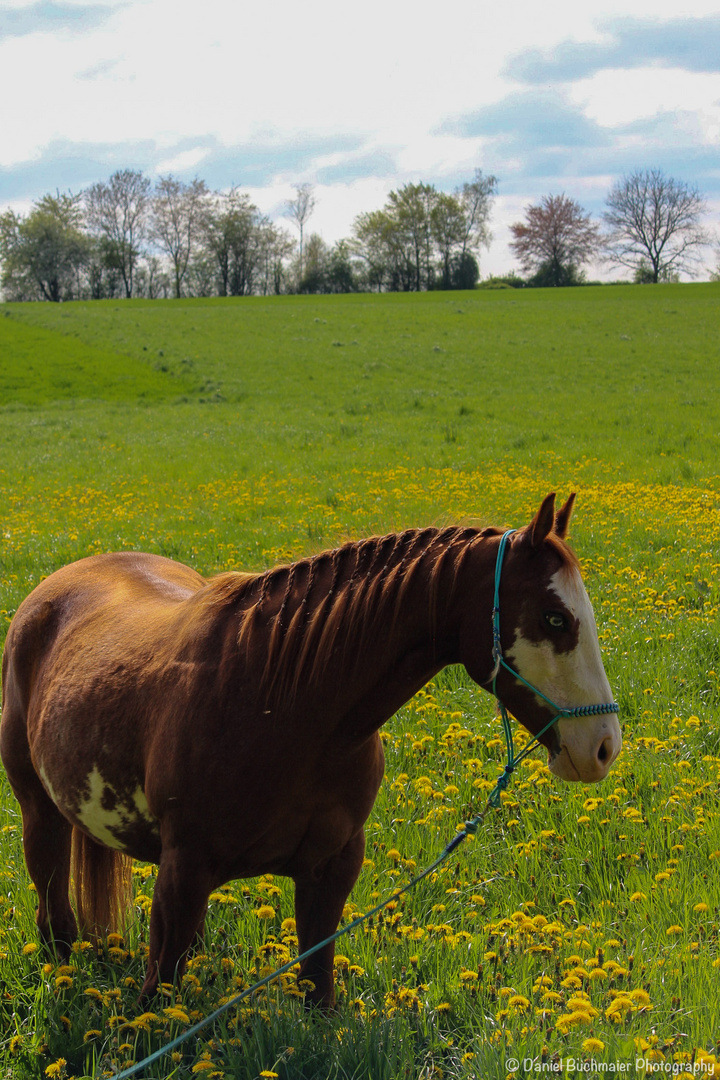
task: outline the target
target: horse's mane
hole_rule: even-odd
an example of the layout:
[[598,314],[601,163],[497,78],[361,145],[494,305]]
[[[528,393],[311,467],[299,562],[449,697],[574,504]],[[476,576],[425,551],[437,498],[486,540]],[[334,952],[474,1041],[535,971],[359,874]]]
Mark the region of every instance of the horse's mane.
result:
[[[383,624],[393,634],[400,607],[424,568],[431,626],[436,626],[439,584],[446,571],[449,587],[444,594],[449,604],[460,571],[477,540],[502,534],[500,528],[455,527],[414,529],[349,542],[290,564],[278,565],[260,574],[234,573],[220,574],[210,582],[215,604],[235,606],[240,618],[237,645],[248,654],[261,642],[266,657],[258,689],[267,699],[282,700],[293,696],[301,683],[317,683],[326,670],[339,641],[343,641],[341,659],[358,658],[373,629]],[[577,566],[576,556],[558,536],[548,537],[564,565]]]

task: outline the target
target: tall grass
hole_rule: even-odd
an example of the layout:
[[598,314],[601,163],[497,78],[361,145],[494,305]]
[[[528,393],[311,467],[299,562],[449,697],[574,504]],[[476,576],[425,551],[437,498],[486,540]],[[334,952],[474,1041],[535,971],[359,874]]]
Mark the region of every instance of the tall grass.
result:
[[[669,287],[523,293],[75,305],[6,305],[0,324],[2,410],[0,481],[0,634],[25,593],[55,567],[94,551],[136,547],[177,557],[205,571],[263,566],[369,532],[462,518],[521,526],[549,489],[580,491],[573,535],[596,611],[607,672],[620,707],[626,745],[608,780],[594,788],[559,784],[535,755],[525,765],[482,833],[411,894],[338,945],[336,1016],[307,1016],[293,979],[283,979],[145,1076],[309,1077],[505,1077],[527,1059],[587,1076],[590,1062],[652,1062],[708,1070],[720,1049],[720,916],[718,554],[720,519],[717,467],[716,286]],[[183,985],[169,988],[144,1012],[135,1002],[144,965],[155,868],[136,865],[135,902],[127,934],[97,951],[80,942],[70,964],[61,966],[37,947],[33,894],[24,868],[18,809],[3,777],[0,803],[0,1075],[11,1077],[106,1075],[158,1046],[296,952],[291,889],[281,878],[231,882],[211,899],[206,953],[194,957]],[[482,806],[503,757],[494,703],[454,667],[441,674],[384,728],[387,776],[369,822],[367,863],[345,911],[346,921],[433,859],[464,819]]]

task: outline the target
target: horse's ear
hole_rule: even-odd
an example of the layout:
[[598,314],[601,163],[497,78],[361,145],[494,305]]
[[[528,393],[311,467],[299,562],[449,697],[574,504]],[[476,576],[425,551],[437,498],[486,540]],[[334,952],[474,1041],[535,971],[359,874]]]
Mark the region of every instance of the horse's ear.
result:
[[554,516],[555,492],[552,492],[546,496],[541,505],[533,520],[528,528],[531,544],[533,548],[539,548],[542,543],[553,530],[555,518]]
[[576,497],[576,493],[572,492],[566,502],[556,514],[554,527],[556,533],[560,538],[565,539],[567,535]]

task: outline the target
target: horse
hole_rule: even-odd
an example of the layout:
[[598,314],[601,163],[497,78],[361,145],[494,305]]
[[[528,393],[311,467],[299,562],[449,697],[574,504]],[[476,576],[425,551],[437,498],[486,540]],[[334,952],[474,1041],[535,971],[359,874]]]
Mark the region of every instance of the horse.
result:
[[[150,919],[148,964],[140,1001],[182,976],[187,952],[203,933],[209,893],[232,879],[272,874],[293,878],[299,952],[304,952],[333,934],[364,860],[364,828],[383,778],[384,760],[379,728],[444,666],[459,663],[482,689],[491,690],[531,733],[540,733],[553,774],[568,781],[596,782],[605,777],[622,744],[616,706],[602,715],[562,717],[546,732],[552,701],[574,709],[611,701],[591,605],[566,537],[575,495],[556,512],[554,492],[545,498],[531,522],[510,536],[504,553],[502,634],[513,669],[494,661],[492,620],[493,574],[502,530],[461,526],[414,529],[357,541],[255,574],[232,572],[205,579],[195,570],[164,557],[127,551],[90,556],[51,573],[20,605],[9,628],[4,654],[0,754],[22,813],[25,860],[37,893],[37,924],[43,943],[65,957],[79,931],[68,893],[71,877],[80,931],[101,936],[113,928],[129,902],[132,859],[159,864]],[[308,1004],[334,1007],[333,943],[302,962],[298,978],[309,982]]]

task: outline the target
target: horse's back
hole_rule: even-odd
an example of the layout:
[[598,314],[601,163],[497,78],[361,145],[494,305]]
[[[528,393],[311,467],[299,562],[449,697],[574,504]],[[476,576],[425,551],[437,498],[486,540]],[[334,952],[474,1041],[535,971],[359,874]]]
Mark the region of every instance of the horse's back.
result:
[[50,656],[62,645],[66,654],[80,651],[103,635],[103,627],[131,621],[135,609],[167,615],[178,603],[188,599],[205,584],[204,579],[191,568],[161,556],[132,552],[120,552],[89,557],[64,566],[42,581],[19,606],[8,632],[3,659],[3,699],[12,685],[27,708],[34,683],[41,677]]
[[[153,740],[153,717],[161,714],[173,679],[173,646],[187,618],[188,603],[205,585],[204,579],[190,568],[158,556],[128,552],[90,557],[62,568],[40,583],[19,607],[8,632],[3,662],[3,711],[0,732],[0,753],[18,798],[35,787],[37,775],[53,801],[74,824],[80,823],[100,841],[116,847],[120,843],[109,827],[120,826],[138,834],[141,852],[151,857],[155,827],[149,820],[143,789],[147,748]],[[113,780],[103,787],[102,778]]]

